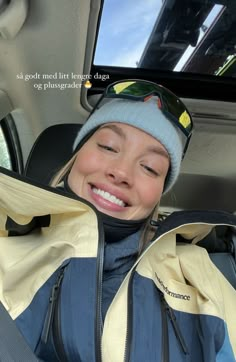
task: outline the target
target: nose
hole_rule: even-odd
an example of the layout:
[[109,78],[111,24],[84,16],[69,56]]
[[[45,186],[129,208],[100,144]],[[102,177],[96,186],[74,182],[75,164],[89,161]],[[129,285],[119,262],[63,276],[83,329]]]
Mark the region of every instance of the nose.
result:
[[122,185],[126,187],[128,187],[132,186],[133,182],[133,174],[132,167],[129,163],[128,160],[123,159],[123,160],[120,159],[112,163],[106,170],[106,176],[109,180],[111,182],[117,185]]

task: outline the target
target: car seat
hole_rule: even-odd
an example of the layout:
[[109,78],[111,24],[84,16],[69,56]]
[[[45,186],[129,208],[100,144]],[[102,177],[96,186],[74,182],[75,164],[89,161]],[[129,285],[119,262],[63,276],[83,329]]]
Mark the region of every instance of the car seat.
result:
[[50,180],[55,174],[70,158],[73,152],[72,148],[74,140],[80,129],[82,125],[80,124],[71,123],[69,124],[58,124],[51,126],[47,128],[39,135],[34,144],[28,157],[24,171],[24,175],[37,181],[45,185],[49,184]]

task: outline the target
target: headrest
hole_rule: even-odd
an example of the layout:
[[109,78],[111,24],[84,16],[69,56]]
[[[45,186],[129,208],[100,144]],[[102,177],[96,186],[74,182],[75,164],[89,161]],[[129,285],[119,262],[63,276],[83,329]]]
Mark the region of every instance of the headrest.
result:
[[48,184],[56,172],[69,160],[73,153],[73,149],[72,149],[75,138],[77,136],[78,132],[82,125],[75,123],[69,124],[58,124],[51,126],[46,129],[39,135],[34,144],[27,160],[24,175],[37,181],[44,184]]

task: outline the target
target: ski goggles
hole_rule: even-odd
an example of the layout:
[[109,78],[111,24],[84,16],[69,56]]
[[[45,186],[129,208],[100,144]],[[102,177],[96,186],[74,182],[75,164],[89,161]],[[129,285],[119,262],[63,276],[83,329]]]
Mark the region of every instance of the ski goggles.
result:
[[94,110],[98,108],[104,102],[106,98],[119,98],[145,102],[154,96],[157,96],[157,106],[160,110],[166,117],[170,121],[181,130],[184,136],[183,158],[187,150],[192,133],[193,127],[193,122],[190,113],[184,104],[176,95],[166,88],[153,82],[149,81],[142,80],[136,79],[132,79],[128,80],[123,80],[115,82],[109,85],[105,90],[102,97],[98,102]]

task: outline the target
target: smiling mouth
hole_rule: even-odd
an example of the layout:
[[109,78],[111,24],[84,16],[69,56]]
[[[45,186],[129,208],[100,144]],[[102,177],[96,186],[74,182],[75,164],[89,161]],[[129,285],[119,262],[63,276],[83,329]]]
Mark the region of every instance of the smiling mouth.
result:
[[122,207],[125,207],[129,205],[122,200],[113,195],[108,192],[97,188],[93,186],[91,188],[94,193],[111,202]]

